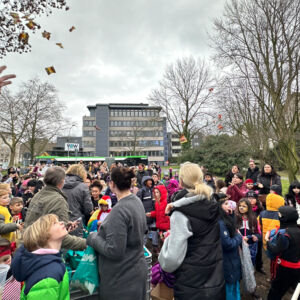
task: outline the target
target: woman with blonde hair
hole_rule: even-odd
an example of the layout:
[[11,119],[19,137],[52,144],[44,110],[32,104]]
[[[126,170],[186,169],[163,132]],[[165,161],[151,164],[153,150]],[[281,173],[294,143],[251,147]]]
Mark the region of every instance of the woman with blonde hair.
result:
[[225,287],[223,271],[223,263],[222,250],[218,220],[219,212],[217,203],[211,200],[212,189],[203,182],[203,174],[201,169],[197,164],[191,163],[186,163],[181,166],[179,173],[179,181],[180,185],[183,189],[179,195],[183,198],[175,199],[174,203],[168,205],[168,208],[172,207],[170,222],[170,234],[166,239],[159,255],[159,261],[163,270],[175,273],[176,281],[174,288],[174,297],[178,300],[183,300],[187,299],[192,300],[204,299],[225,300]]
[[73,164],[67,169],[66,174],[65,183],[62,191],[66,195],[69,206],[70,212],[70,220],[75,221],[81,218],[81,220],[78,225],[78,228],[70,234],[81,237],[83,236],[83,223],[89,220],[90,216],[93,211],[93,206],[89,190],[85,182],[87,176],[87,172],[82,164]]
[[23,235],[24,244],[16,251],[12,261],[11,269],[14,277],[20,282],[25,282],[21,295],[21,299],[29,299],[36,300],[45,299],[49,300],[60,299],[70,299],[69,290],[69,281],[65,266],[61,257],[60,250],[63,240],[68,233],[65,226],[64,222],[59,222],[58,217],[53,214],[49,214],[43,216],[27,227]]

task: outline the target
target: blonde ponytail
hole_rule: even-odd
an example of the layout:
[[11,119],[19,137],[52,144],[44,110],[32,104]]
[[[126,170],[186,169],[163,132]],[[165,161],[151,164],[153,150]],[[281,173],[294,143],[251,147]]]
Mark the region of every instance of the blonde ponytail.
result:
[[212,191],[211,187],[210,187],[206,184],[202,182],[203,183],[197,182],[194,185],[194,194],[201,195],[205,195],[206,198],[209,199],[212,193]]

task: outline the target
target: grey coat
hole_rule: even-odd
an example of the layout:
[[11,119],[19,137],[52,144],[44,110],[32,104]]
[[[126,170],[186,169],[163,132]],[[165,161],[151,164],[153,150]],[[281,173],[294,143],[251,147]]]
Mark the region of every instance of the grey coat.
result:
[[144,256],[143,245],[144,234],[147,228],[144,208],[141,202],[135,195],[132,194],[123,198],[115,205],[110,213],[103,222],[98,233],[94,233],[90,234],[87,240],[87,244],[93,247],[98,255],[98,263],[100,278],[100,300],[145,300],[146,290],[147,266]]
[[78,223],[78,228],[70,234],[81,237],[83,236],[83,224],[82,222],[85,218],[85,216],[89,216],[93,209],[93,205],[90,194],[88,188],[80,177],[76,175],[67,175],[65,180],[65,184],[62,191],[66,195],[69,206],[70,212],[70,221],[74,221],[81,217],[82,221]]

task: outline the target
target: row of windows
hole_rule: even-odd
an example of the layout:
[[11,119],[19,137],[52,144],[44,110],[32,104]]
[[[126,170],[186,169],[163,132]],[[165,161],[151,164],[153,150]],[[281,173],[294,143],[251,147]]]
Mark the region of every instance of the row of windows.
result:
[[154,110],[138,109],[140,110],[134,109],[111,109],[110,112],[110,116],[113,117],[157,117],[159,116],[159,112],[158,110]]
[[139,155],[144,155],[149,157],[158,156],[164,156],[164,155],[163,151],[137,151],[134,153],[133,153],[130,151],[113,151],[109,152],[110,156],[114,156],[112,157],[118,156],[122,156]]
[[163,137],[163,131],[127,131],[111,130],[110,133],[110,137]]
[[83,141],[83,147],[94,148],[95,146],[95,142],[93,141]]
[[176,142],[172,141],[172,146],[180,146],[181,145],[180,142]]
[[83,131],[83,136],[86,137],[95,137],[96,135],[96,131],[94,130],[87,130]]
[[110,127],[161,127],[163,126],[163,122],[159,121],[110,121]]
[[92,127],[96,125],[96,121],[94,120],[83,120],[83,126],[86,127]]
[[110,147],[135,147],[133,146],[140,147],[144,147],[159,146],[163,146],[163,140],[141,140],[137,141],[110,141]]

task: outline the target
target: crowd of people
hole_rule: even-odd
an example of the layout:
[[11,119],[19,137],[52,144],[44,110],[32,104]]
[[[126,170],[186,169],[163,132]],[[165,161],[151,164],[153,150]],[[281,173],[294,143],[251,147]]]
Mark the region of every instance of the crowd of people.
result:
[[[1,178],[0,189],[0,272],[2,299],[42,299],[69,299],[69,280],[60,250],[84,250],[88,245],[95,249],[98,257],[98,269],[100,277],[99,299],[145,299],[147,268],[144,256],[144,245],[148,247],[164,271],[175,275],[174,293],[175,299],[241,299],[242,262],[240,252],[243,243],[249,247],[252,265],[267,278],[265,269],[268,263],[262,259],[264,250],[270,259],[271,283],[268,299],[281,299],[289,288],[294,288],[300,280],[300,217],[300,181],[291,182],[287,195],[282,196],[281,178],[270,164],[265,164],[260,171],[251,159],[245,180],[236,164],[226,175],[224,181],[215,177],[202,166],[188,162],[181,165],[179,173],[170,169],[165,172],[156,164],[129,167],[113,164],[109,166],[103,162],[57,166],[38,164],[23,170],[11,167]],[[251,292],[253,299],[261,299],[256,289]]]

